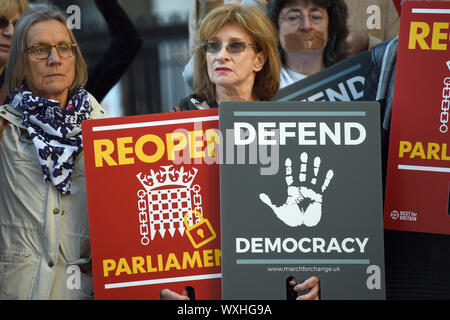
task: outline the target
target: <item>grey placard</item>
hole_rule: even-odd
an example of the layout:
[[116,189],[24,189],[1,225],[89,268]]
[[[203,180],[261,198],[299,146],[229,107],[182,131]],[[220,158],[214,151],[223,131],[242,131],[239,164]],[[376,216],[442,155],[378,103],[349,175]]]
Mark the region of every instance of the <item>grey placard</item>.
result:
[[[322,299],[385,299],[383,224],[380,148],[379,104],[374,102],[225,102],[220,105],[220,130],[223,136],[224,163],[220,166],[221,200],[221,218],[223,293],[223,299],[286,299],[286,279],[292,275],[300,282],[314,275],[320,278]],[[254,134],[257,143],[238,147],[235,142],[246,143]],[[276,143],[265,150],[264,144]],[[241,141],[236,142],[235,133]]]
[[273,101],[362,101],[364,93],[364,85],[368,66],[370,59],[370,55],[367,50],[351,58],[344,60],[306,78],[290,85],[280,90]]

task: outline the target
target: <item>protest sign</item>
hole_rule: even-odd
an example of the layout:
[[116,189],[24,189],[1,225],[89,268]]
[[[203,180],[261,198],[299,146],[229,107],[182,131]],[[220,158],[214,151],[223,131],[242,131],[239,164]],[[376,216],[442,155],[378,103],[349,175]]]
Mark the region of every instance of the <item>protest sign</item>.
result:
[[380,143],[379,104],[375,102],[223,102],[220,106],[220,130],[224,139],[224,161],[220,166],[221,188],[221,212],[223,299],[266,299],[284,300],[297,297],[287,283],[293,276],[299,283],[313,276],[320,277],[321,299],[384,299],[385,295]]
[[165,287],[180,294],[188,285],[194,289],[196,299],[221,299],[221,255],[219,217],[219,169],[217,160],[218,126],[217,110],[204,110],[85,121],[83,125],[83,133],[94,283],[95,299],[159,299],[160,291]]
[[370,53],[366,51],[351,58],[344,60],[293,84],[279,90],[273,101],[359,101],[363,99],[364,91],[364,86],[367,68],[370,60]]
[[386,192],[385,215],[384,221],[386,229],[445,234],[450,234],[449,188],[450,184],[449,108],[450,104],[450,64],[449,60],[450,32],[450,3],[446,2],[432,3],[431,2],[403,2],[397,61],[389,150]]

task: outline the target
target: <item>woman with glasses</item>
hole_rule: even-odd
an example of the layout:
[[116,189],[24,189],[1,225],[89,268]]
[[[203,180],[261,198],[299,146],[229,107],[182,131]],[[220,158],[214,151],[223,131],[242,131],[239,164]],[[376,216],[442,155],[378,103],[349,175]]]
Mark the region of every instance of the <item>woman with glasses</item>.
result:
[[[87,78],[86,65],[73,34],[67,27],[65,15],[49,8],[29,9],[17,22],[6,69],[6,88],[11,97],[11,104],[0,106],[0,123],[7,123],[0,140],[0,299],[71,299],[92,298],[92,286],[89,231],[81,124],[82,120],[106,117],[105,111],[83,87]],[[71,283],[67,277],[71,275],[75,276]]]
[[281,72],[281,88],[298,81],[344,59],[348,56],[346,41],[348,33],[347,24],[347,7],[344,0],[272,0],[268,14],[277,28],[280,48],[280,54],[283,66]]
[[280,74],[281,65],[277,49],[277,41],[276,32],[272,24],[263,11],[253,6],[225,5],[211,11],[205,18],[200,27],[199,42],[195,52],[194,82],[193,87],[194,94],[182,100],[176,110],[190,110],[217,107],[220,102],[228,100],[235,101],[254,101],[269,100],[275,95],[279,88]]
[[0,106],[5,101],[6,97],[6,89],[4,85],[5,68],[9,54],[10,49],[11,41],[14,31],[14,27],[21,14],[28,9],[28,0],[0,0]]
[[[259,101],[270,100],[277,92],[279,88],[281,63],[277,49],[277,38],[275,28],[262,10],[252,6],[226,5],[211,11],[202,22],[200,29],[200,42],[196,54],[194,80],[195,93],[182,101],[175,111],[201,109],[217,107],[221,101]],[[318,299],[320,286],[318,277],[311,277],[302,283],[291,282],[292,288],[295,292],[308,291],[297,299]],[[188,299],[187,295],[181,295],[164,288],[160,294],[162,299]]]

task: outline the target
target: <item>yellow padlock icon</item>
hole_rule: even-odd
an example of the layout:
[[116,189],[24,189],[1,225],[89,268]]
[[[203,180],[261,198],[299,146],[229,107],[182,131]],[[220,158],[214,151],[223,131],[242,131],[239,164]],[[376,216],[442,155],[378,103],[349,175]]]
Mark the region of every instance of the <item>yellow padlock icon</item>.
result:
[[185,214],[184,219],[184,223],[186,228],[186,232],[194,248],[199,248],[210,242],[216,238],[216,234],[209,221],[202,216],[199,212],[195,210],[194,213],[196,215],[200,218],[199,222],[191,226],[190,227],[187,220],[188,218],[189,212]]

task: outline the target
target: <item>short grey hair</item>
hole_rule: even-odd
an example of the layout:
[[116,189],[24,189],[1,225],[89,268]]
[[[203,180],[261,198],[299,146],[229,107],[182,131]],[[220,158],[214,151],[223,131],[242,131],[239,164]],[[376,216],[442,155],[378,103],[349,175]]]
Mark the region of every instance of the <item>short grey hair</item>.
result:
[[46,7],[38,7],[30,9],[22,15],[22,17],[17,21],[11,43],[10,52],[6,68],[5,79],[6,89],[10,96],[16,88],[20,88],[25,76],[25,71],[28,65],[25,56],[25,50],[27,45],[26,41],[29,30],[35,23],[46,21],[54,20],[58,21],[64,25],[68,31],[72,42],[77,45],[75,49],[75,73],[74,80],[68,91],[70,91],[79,86],[85,85],[88,77],[87,67],[73,33],[67,26],[67,18],[62,12]]

